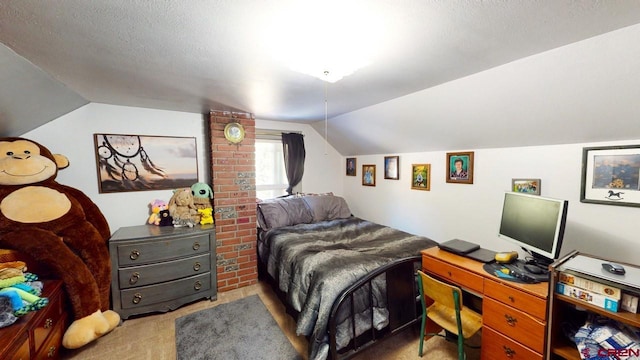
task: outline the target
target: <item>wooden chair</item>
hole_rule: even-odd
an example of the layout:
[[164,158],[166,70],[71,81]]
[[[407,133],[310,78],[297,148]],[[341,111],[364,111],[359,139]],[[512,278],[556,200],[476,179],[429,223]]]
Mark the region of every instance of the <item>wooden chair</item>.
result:
[[[466,356],[464,350],[464,340],[469,338],[479,331],[482,326],[482,316],[476,312],[466,307],[462,303],[462,292],[460,288],[437,280],[418,270],[418,281],[421,301],[423,308],[419,350],[419,356],[422,357],[423,353],[423,344],[425,336],[430,335],[442,336],[444,335],[433,333],[425,333],[425,329],[428,318],[444,329],[452,333],[457,335],[458,359],[463,360]],[[427,306],[431,299],[433,303]]]

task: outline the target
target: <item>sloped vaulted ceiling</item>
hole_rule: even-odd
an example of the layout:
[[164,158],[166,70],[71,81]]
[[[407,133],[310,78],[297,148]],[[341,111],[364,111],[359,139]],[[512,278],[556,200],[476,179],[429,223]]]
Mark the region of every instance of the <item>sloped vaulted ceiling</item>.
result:
[[[133,0],[83,1],[2,0],[0,4],[0,98],[0,135],[20,134],[89,102],[94,102],[200,113],[214,109],[252,112],[258,119],[308,122],[324,133],[324,81],[292,70],[284,53],[288,48],[300,53],[336,54],[326,49],[340,38],[351,39],[351,48],[368,41],[374,44],[369,64],[328,87],[329,140],[343,155],[543,144],[640,138],[638,126],[638,50],[640,34],[640,1],[546,0],[539,1],[405,0],[317,0],[263,0],[155,1]],[[288,46],[272,42],[290,38],[298,42]],[[350,29],[360,29],[360,39],[349,36]],[[333,32],[338,38],[326,41]]]

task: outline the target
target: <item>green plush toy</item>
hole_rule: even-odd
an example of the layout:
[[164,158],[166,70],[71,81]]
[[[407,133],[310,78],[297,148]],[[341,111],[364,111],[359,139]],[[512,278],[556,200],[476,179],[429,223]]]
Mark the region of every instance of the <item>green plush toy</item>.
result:
[[205,183],[199,182],[191,185],[191,192],[193,196],[193,202],[197,209],[212,208],[211,201],[209,200],[213,199],[213,191],[209,185]]

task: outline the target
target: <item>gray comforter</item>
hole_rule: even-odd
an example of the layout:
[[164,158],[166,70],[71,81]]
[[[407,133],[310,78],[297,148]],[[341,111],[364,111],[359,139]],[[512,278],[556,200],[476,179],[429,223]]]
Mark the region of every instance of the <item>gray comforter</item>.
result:
[[[346,219],[340,219],[309,224],[302,224],[273,229],[263,234],[259,248],[260,258],[266,265],[269,274],[277,282],[280,289],[287,294],[287,300],[294,309],[300,312],[296,330],[298,335],[310,336],[310,359],[325,359],[328,352],[327,329],[330,312],[333,304],[342,291],[373,270],[394,260],[417,255],[422,250],[437,244],[432,240],[354,217]],[[383,298],[375,300],[374,306],[386,306]],[[387,289],[377,289],[375,293],[384,294]]]

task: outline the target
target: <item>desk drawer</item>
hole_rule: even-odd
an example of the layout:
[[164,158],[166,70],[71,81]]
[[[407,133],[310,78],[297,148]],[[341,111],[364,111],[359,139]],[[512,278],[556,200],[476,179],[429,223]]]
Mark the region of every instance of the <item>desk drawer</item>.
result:
[[543,355],[535,352],[530,349],[495,331],[485,326],[482,331],[482,359],[491,360],[543,360]]
[[543,353],[544,349],[545,327],[545,322],[541,321],[536,318],[514,308],[487,297],[483,298],[483,324],[492,328],[503,334],[508,334],[510,338],[517,342],[525,345],[537,352]]
[[448,263],[429,257],[427,258],[423,257],[422,265],[425,271],[433,274],[445,280],[452,282],[461,287],[473,290],[479,293],[483,293],[483,277],[466,270],[454,266]]
[[144,265],[122,268],[118,269],[119,284],[122,289],[153,284],[181,278],[201,273],[210,271],[210,254],[208,253],[202,255],[154,264]]
[[547,311],[546,304],[547,304],[546,300],[518,290],[512,287],[490,280],[486,280],[484,286],[484,294],[503,303],[525,312],[536,317],[541,320],[545,321]]

